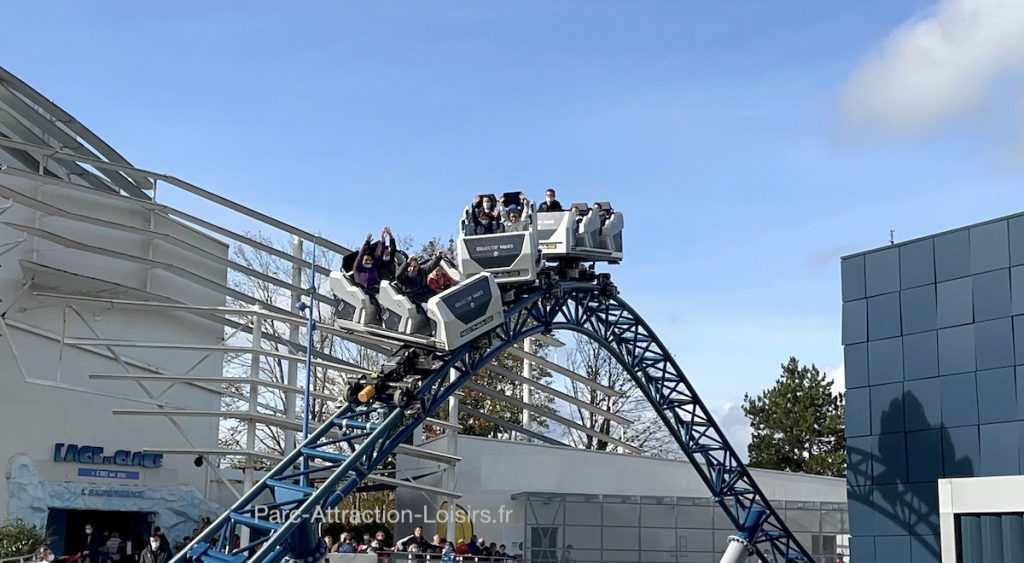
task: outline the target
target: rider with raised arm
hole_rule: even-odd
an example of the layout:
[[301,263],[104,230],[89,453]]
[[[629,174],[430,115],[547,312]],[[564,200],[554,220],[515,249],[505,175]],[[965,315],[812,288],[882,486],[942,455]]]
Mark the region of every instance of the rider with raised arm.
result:
[[[376,251],[372,252],[372,244],[373,236],[371,232],[366,238],[357,256],[352,275],[353,281],[371,295],[375,295],[379,289],[380,278],[379,269],[384,251],[383,240],[377,244]],[[382,240],[387,231],[382,231],[381,235]]]
[[425,302],[430,296],[427,284],[427,276],[439,266],[445,252],[439,250],[435,256],[426,266],[421,266],[417,257],[410,256],[406,266],[398,275],[396,280],[401,290],[415,303]]
[[500,219],[500,212],[499,205],[495,201],[491,195],[486,195],[482,196],[474,196],[472,208],[475,217],[481,210],[493,219]]
[[507,232],[514,232],[523,230],[523,225],[521,220],[522,212],[518,207],[514,206],[508,209],[507,218],[504,223],[506,233]]
[[492,234],[501,231],[501,211],[498,205],[490,195],[474,196],[470,211],[474,227],[475,234]]
[[524,230],[520,220],[525,216],[525,211],[530,204],[523,191],[516,194],[505,194],[503,201],[503,207],[502,209],[504,232],[514,232]]
[[379,245],[384,247],[378,271],[380,280],[394,281],[396,274],[396,262],[397,250],[395,237],[388,226],[384,227]]
[[427,278],[427,285],[432,295],[436,295],[441,293],[454,286],[458,283],[443,267],[438,267],[431,272]]

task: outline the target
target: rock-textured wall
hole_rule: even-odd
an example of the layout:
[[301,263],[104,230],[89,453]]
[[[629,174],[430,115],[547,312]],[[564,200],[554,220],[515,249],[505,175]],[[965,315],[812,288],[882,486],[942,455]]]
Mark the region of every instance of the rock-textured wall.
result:
[[154,525],[161,527],[170,539],[189,535],[201,516],[215,517],[224,511],[222,507],[205,499],[193,486],[180,486],[149,488],[111,484],[98,485],[85,483],[59,482],[46,481],[41,478],[35,461],[25,454],[12,457],[9,466],[8,493],[8,516],[12,519],[19,519],[40,527],[45,527],[49,508],[88,510],[149,512],[155,515]]

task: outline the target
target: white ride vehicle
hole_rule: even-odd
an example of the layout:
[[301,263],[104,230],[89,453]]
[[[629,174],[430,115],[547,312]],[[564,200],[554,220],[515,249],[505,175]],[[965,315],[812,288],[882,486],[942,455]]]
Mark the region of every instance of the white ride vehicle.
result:
[[546,261],[555,261],[566,258],[587,261],[606,261],[612,263],[619,263],[623,257],[622,233],[623,227],[623,217],[621,213],[614,210],[608,202],[598,202],[592,207],[584,203],[574,203],[568,211],[537,213],[537,222],[540,251]]
[[435,325],[434,340],[446,350],[452,350],[485,334],[502,324],[504,320],[501,293],[494,277],[488,273],[481,273],[467,279],[463,282],[429,299],[426,306],[427,315]]
[[[372,295],[354,282],[351,272],[358,253],[344,257],[341,272],[332,272],[329,284],[337,302],[337,327],[375,337],[395,338],[409,343],[446,350],[453,350],[494,329],[503,322],[503,297],[514,296],[518,285],[531,285],[536,281],[544,262],[566,262],[577,267],[582,262],[600,262],[619,263],[623,256],[623,216],[607,202],[573,204],[568,211],[537,213],[532,203],[520,192],[508,192],[499,199],[492,194],[481,194],[463,213],[457,247],[457,264],[441,258],[438,267],[451,279],[440,288],[451,286],[435,296],[423,289],[408,290],[396,281],[382,280]],[[403,252],[393,251],[395,272],[403,272],[409,259]],[[379,261],[378,242],[368,249]]]
[[[456,284],[420,305],[403,292],[400,285],[391,281],[382,281],[376,295],[371,295],[353,281],[351,269],[355,257],[354,253],[343,261],[343,271],[331,272],[329,283],[332,292],[337,300],[336,313],[336,326],[352,332],[376,336],[400,334],[406,341],[447,350],[452,350],[488,332],[503,322],[501,294],[493,276],[483,273],[467,278],[449,261],[443,258],[438,265]],[[402,253],[396,253],[395,259],[396,271],[406,266],[407,257]]]
[[[536,216],[533,204],[519,192],[504,193],[500,201],[491,194],[482,194],[476,198],[477,202],[465,209],[461,223],[457,249],[459,269],[467,276],[482,272],[489,272],[503,285],[535,281],[541,263],[538,248]],[[480,212],[496,214],[493,218],[480,219]],[[491,209],[484,210],[484,202],[491,201]]]
[[[414,302],[412,298],[403,291],[401,284],[389,281],[382,281],[377,299],[380,310],[380,318],[381,324],[385,329],[406,334],[416,334],[429,335],[432,331],[429,320],[422,306]],[[437,269],[443,271],[451,280],[455,286],[464,280],[463,274],[449,260],[441,258]],[[397,272],[402,270],[407,265],[404,256],[398,264]]]

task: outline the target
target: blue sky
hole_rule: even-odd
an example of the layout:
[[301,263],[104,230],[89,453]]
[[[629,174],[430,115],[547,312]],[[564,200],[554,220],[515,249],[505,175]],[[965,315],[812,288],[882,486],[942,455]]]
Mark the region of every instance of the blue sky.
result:
[[[940,108],[907,126],[891,117],[930,103],[888,76],[902,77],[898,40],[916,25],[957,21],[956,0],[932,2],[889,0],[869,2],[328,2],[174,3],[55,2],[7,5],[0,45],[2,64],[80,119],[138,166],[182,177],[279,218],[350,244],[385,224],[419,239],[454,233],[460,211],[472,193],[517,187],[536,195],[554,185],[563,202],[609,200],[627,217],[627,257],[612,273],[625,294],[664,338],[707,402],[718,411],[770,385],[790,354],[832,371],[841,367],[839,256],[886,243],[890,228],[906,239],[1021,210],[1020,105],[1013,79],[995,69],[992,89],[970,103]],[[879,81],[898,93],[881,100]]]

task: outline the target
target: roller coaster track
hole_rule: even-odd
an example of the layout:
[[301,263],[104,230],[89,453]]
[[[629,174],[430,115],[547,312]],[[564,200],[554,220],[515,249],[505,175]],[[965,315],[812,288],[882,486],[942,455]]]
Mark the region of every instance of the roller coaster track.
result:
[[[321,426],[171,561],[182,563],[190,557],[197,562],[239,562],[319,561],[325,556],[314,515],[337,506],[462,385],[506,349],[527,337],[556,330],[574,331],[599,343],[629,374],[660,417],[742,539],[762,562],[802,561],[813,563],[813,558],[789,530],[757,484],[663,343],[645,322],[620,296],[606,274],[593,281],[550,281],[506,307],[503,324],[488,334],[451,352],[430,354],[426,366],[420,361],[416,383],[402,394],[381,393],[365,403],[353,399]],[[235,549],[224,549],[243,528],[249,528],[251,541]],[[209,544],[215,539],[220,551]]]

